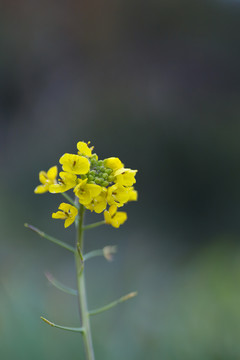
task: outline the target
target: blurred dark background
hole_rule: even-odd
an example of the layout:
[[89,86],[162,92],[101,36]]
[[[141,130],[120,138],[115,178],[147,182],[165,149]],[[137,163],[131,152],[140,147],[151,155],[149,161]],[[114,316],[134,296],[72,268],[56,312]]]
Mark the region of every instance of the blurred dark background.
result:
[[108,263],[101,258],[90,260],[87,266],[89,308],[101,306],[133,290],[138,290],[138,297],[92,319],[93,336],[97,359],[166,360],[235,360],[240,359],[240,149],[239,135],[240,131],[240,80],[239,73],[240,51],[240,2],[235,0],[177,1],[172,0],[126,1],[20,1],[2,0],[0,7],[0,161],[1,167],[0,188],[1,202],[0,215],[1,237],[0,268],[0,353],[2,360],[27,359],[81,359],[83,355],[80,335],[54,329],[41,322],[40,315],[65,326],[79,326],[76,300],[49,285],[43,273],[47,271],[70,286],[75,286],[73,257],[24,228],[24,222],[29,222],[47,232],[73,244],[74,229],[63,230],[63,223],[50,219],[62,199],[57,195],[34,195],[33,190],[38,183],[38,172],[58,163],[59,157],[66,152],[75,152],[77,140],[91,141],[100,158],[118,156],[126,166],[139,170],[137,176],[138,202],[127,205],[128,222],[118,230],[108,227],[88,232],[86,240],[86,251],[110,244],[118,245],[118,252],[113,263]]

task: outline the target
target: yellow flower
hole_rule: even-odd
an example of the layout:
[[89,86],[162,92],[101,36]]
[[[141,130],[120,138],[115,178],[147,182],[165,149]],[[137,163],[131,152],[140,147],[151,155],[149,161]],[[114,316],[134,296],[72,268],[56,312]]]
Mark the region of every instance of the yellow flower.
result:
[[127,213],[125,212],[117,212],[117,206],[115,205],[111,205],[108,211],[104,211],[104,216],[106,224],[110,224],[114,227],[117,228],[124,223],[127,219]]
[[117,170],[116,170],[114,174],[115,178],[115,182],[116,182],[121,185],[128,186],[132,186],[135,182],[136,184],[135,176],[137,172],[137,170],[134,170],[122,168]]
[[129,189],[121,185],[115,184],[108,188],[107,199],[108,204],[111,205],[117,205],[118,207],[123,206],[124,203],[128,202],[129,198]]
[[137,201],[138,199],[138,193],[133,187],[129,189],[129,197],[128,201]]
[[93,151],[94,147],[89,148],[89,146],[87,146],[91,143],[90,142],[86,143],[81,141],[77,143],[77,149],[79,150],[78,155],[82,155],[84,156],[91,157],[92,155],[92,149]]
[[49,190],[49,186],[52,184],[56,183],[56,179],[58,171],[57,166],[52,166],[47,172],[43,171],[42,170],[39,174],[39,180],[42,185],[37,186],[34,191],[37,194],[39,194],[47,192]]
[[78,180],[78,184],[75,188],[74,191],[75,195],[79,197],[79,202],[84,205],[88,204],[95,198],[99,195],[102,189],[101,186],[94,184],[88,184],[86,179],[84,180],[80,179]]
[[70,173],[82,175],[88,173],[90,168],[90,164],[87,158],[85,157],[73,154],[70,154],[66,153],[61,157],[59,161],[62,166],[63,170]]
[[121,162],[119,158],[113,157],[111,157],[104,160],[104,162],[105,166],[115,171],[116,170],[117,170],[124,167],[123,163]]
[[104,210],[106,209],[107,203],[107,197],[106,199],[107,194],[107,190],[106,188],[102,188],[102,190],[100,194],[94,198],[92,200],[90,203],[85,205],[85,207],[89,210],[97,212],[95,213],[100,213]]
[[61,193],[67,191],[72,188],[77,184],[77,176],[73,174],[65,172],[60,172],[59,175],[61,179],[58,179],[58,183],[56,184],[50,185],[49,190],[50,193]]
[[62,211],[57,211],[57,212],[52,214],[52,218],[56,219],[60,219],[65,220],[64,225],[65,229],[66,228],[72,224],[75,220],[76,216],[77,216],[78,212],[77,208],[69,204],[65,203],[61,203],[58,209]]

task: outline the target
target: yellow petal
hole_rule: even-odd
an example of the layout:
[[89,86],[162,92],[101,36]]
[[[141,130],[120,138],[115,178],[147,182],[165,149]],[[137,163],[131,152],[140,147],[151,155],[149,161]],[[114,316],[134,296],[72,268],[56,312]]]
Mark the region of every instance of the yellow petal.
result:
[[44,171],[40,171],[39,175],[39,179],[40,183],[45,184],[46,184],[47,180],[48,180],[47,173]]
[[92,156],[92,151],[93,147],[91,148],[89,148],[87,144],[84,142],[81,141],[77,143],[77,148],[79,151],[79,155],[84,155],[90,157]]
[[101,186],[93,184],[86,184],[86,188],[89,190],[91,197],[96,197],[100,194],[102,190]]
[[63,170],[70,173],[77,174],[83,174],[81,175],[88,173],[90,168],[90,164],[87,158],[85,158],[85,157],[73,154],[68,154],[66,153],[61,157],[59,161],[62,166]]
[[75,217],[71,217],[73,218],[67,218],[64,223],[64,227],[66,228],[70,226],[75,220]]
[[135,177],[137,170],[134,170],[122,168],[120,169],[118,169],[114,174],[115,178],[115,182],[116,182],[121,185],[126,186],[131,186],[135,183],[136,183]]
[[66,191],[66,186],[63,184],[53,184],[49,186],[49,192],[52,193],[61,193]]
[[108,211],[104,211],[104,217],[106,224],[111,224],[111,217]]
[[112,157],[105,159],[105,161],[104,162],[107,167],[113,170],[116,170],[121,168],[124,167],[123,163],[121,162],[119,158],[113,157]]
[[54,166],[50,168],[47,173],[47,176],[49,180],[55,181],[58,173],[58,169],[57,166]]
[[129,197],[128,201],[137,201],[138,199],[138,192],[135,190],[131,190],[129,193]]
[[119,226],[123,224],[127,219],[127,213],[125,212],[117,212],[113,219],[111,223],[113,227],[118,228],[119,228]]
[[113,217],[117,210],[117,206],[115,205],[111,205],[109,209],[109,214],[110,212],[111,217]]
[[35,188],[34,193],[39,194],[41,194],[47,192],[49,188],[48,184],[44,184],[46,185],[40,185]]
[[67,216],[64,212],[60,211],[55,212],[57,213],[52,213],[52,218],[57,219],[66,219],[67,217]]

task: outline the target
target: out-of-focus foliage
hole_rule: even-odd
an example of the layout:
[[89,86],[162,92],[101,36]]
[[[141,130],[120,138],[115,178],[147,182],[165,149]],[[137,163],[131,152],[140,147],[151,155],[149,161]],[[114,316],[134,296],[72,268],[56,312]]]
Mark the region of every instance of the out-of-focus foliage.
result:
[[33,191],[38,182],[38,171],[57,165],[53,162],[65,152],[73,152],[77,141],[90,139],[101,159],[117,153],[127,167],[139,169],[136,182],[140,200],[127,206],[128,220],[122,229],[116,230],[106,227],[87,233],[86,249],[98,248],[109,244],[118,245],[119,251],[112,264],[100,259],[90,260],[87,269],[89,308],[100,306],[132,290],[139,290],[139,297],[91,319],[97,359],[236,360],[240,358],[239,338],[240,328],[240,253],[239,249],[240,223],[240,144],[239,139],[240,127],[239,82],[240,38],[239,25],[240,7],[238,1],[104,1],[39,2],[26,0],[14,3],[4,0],[1,5],[0,20],[0,162],[1,166],[0,189],[1,204],[0,209],[1,245],[0,260],[0,357],[5,360],[82,358],[81,336],[50,328],[40,321],[40,315],[67,326],[78,326],[76,299],[49,286],[43,272],[47,271],[74,288],[74,265],[72,256],[23,228],[24,222],[28,222],[70,243],[74,242],[74,228],[63,232],[62,225],[53,221],[50,216],[63,199],[49,195],[36,196]]

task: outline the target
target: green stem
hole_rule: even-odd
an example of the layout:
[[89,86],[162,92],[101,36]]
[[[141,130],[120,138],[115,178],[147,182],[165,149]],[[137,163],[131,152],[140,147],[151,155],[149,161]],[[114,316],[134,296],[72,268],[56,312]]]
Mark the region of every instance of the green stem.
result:
[[91,311],[90,310],[88,314],[91,315],[95,315],[101,313],[114,307],[120,303],[121,303],[128,300],[129,299],[135,297],[137,294],[137,292],[132,292],[120,298],[119,299],[108,304],[107,305],[97,309]]
[[106,224],[105,221],[100,221],[98,222],[84,226],[83,229],[83,230],[87,230],[92,229],[99,226]]
[[81,320],[82,324],[82,328],[84,328],[83,336],[83,340],[85,349],[86,357],[87,360],[95,360],[94,353],[89,318],[88,313],[87,302],[85,282],[84,266],[83,257],[79,255],[83,253],[83,225],[84,207],[85,206],[81,205],[79,211],[78,231],[77,234],[77,249],[80,251],[75,252],[76,268],[77,273],[78,293],[79,307]]
[[71,246],[51,236],[47,234],[35,227],[26,223],[25,222],[24,226],[29,229],[36,233],[40,236],[62,247],[74,253],[75,253],[75,249]]
[[79,332],[84,333],[84,329],[82,328],[64,327],[66,326],[64,326],[58,325],[54,323],[53,323],[45,318],[41,316],[41,318],[44,322],[53,327],[55,327],[63,330],[75,332]]
[[64,198],[74,206],[76,207],[76,205],[74,201],[70,196],[65,193],[61,193]]
[[75,295],[76,296],[78,294],[77,290],[71,288],[66,286],[56,279],[49,273],[45,273],[45,275],[50,283],[58,289],[62,291],[71,295]]
[[103,249],[97,249],[99,250],[94,250],[89,252],[83,256],[84,260],[85,261],[91,258],[98,256],[104,256]]

